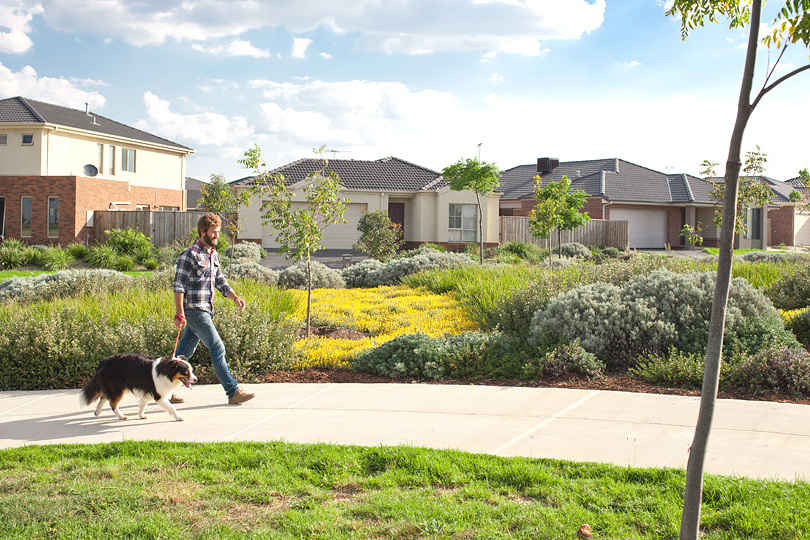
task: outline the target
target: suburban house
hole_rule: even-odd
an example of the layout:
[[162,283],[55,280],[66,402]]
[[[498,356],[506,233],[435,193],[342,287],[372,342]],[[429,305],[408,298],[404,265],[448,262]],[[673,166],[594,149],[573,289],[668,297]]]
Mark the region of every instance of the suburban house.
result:
[[0,237],[20,239],[29,244],[62,244],[92,241],[95,236],[92,213],[96,210],[185,210],[185,159],[193,150],[173,142],[114,121],[87,110],[78,110],[21,97],[0,100]]
[[784,182],[792,187],[802,195],[802,200],[796,204],[794,215],[794,240],[793,245],[801,245],[810,246],[810,187],[803,178],[797,176]]
[[202,187],[208,185],[207,182],[190,177],[186,177],[185,179],[186,199],[187,209],[191,210],[196,209],[201,209],[199,201],[202,196]]
[[[337,174],[344,186],[340,193],[348,202],[344,216],[348,223],[330,225],[325,229],[324,248],[350,250],[360,237],[357,225],[363,213],[378,210],[386,210],[393,222],[401,225],[407,248],[429,242],[444,245],[451,249],[461,249],[465,244],[478,242],[478,207],[475,193],[471,191],[452,191],[439,173],[394,157],[389,157],[372,161],[334,159],[329,161],[325,171]],[[294,194],[294,205],[305,209],[303,188],[309,180],[308,175],[321,169],[321,159],[302,159],[267,172],[270,178],[280,173],[285,178],[285,184]],[[278,248],[272,226],[263,224],[261,213],[261,196],[254,193],[251,205],[239,212],[243,219],[241,234],[243,239],[257,242],[267,248]],[[498,197],[497,193],[481,199],[485,245],[497,245],[499,240]],[[231,183],[237,190],[248,189],[256,184],[256,177],[247,177]]]
[[[526,216],[535,205],[533,177],[540,176],[544,184],[551,180],[558,181],[565,175],[571,180],[571,188],[582,190],[588,194],[583,210],[593,219],[629,222],[629,247],[640,248],[688,247],[680,231],[685,224],[700,227],[705,246],[718,246],[719,230],[713,225],[715,202],[711,196],[713,182],[685,174],[666,174],[617,158],[562,162],[554,158],[539,158],[536,164],[518,166],[505,171],[501,179],[500,213],[505,216]],[[762,219],[763,209],[748,208],[748,233],[736,240],[737,247],[758,248],[781,243],[793,245],[794,209],[788,195],[794,189],[785,183],[762,177],[771,187],[773,194],[766,219]]]

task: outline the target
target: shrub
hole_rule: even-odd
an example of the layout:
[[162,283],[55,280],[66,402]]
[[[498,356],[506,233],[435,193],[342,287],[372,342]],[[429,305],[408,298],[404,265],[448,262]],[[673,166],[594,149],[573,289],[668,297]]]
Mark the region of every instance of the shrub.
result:
[[785,323],[785,328],[791,331],[796,337],[800,343],[806,344],[810,344],[810,309],[806,308],[802,309],[782,312],[782,316]]
[[443,342],[443,349],[446,353],[442,361],[446,377],[467,379],[482,378],[509,378],[519,376],[521,363],[525,361],[526,351],[522,350],[513,338],[501,334],[476,332],[464,332],[460,334],[437,338]]
[[607,257],[615,259],[621,256],[622,252],[617,248],[610,246],[602,249],[602,254]]
[[91,266],[98,268],[114,269],[117,261],[117,254],[113,248],[106,244],[100,244],[90,248],[87,256],[84,261]]
[[345,282],[347,288],[362,288],[371,287],[369,280],[369,276],[383,267],[383,263],[375,259],[366,259],[358,263],[349,266],[340,272]]
[[14,301],[27,303],[28,302],[49,300],[59,298],[74,297],[89,294],[102,294],[129,289],[133,283],[133,278],[124,274],[110,270],[83,270],[73,271],[67,270],[50,274],[28,277],[15,277],[0,282],[0,302]]
[[498,255],[507,254],[512,254],[523,260],[526,260],[532,262],[540,262],[549,256],[550,250],[547,248],[541,248],[537,245],[524,243],[520,242],[510,241],[499,246],[498,251]]
[[114,267],[115,269],[122,272],[131,271],[135,268],[135,261],[132,256],[128,255],[120,255],[115,258]]
[[[420,245],[419,249],[430,249],[436,251],[442,252],[443,253],[448,251],[444,246],[437,244],[428,242]],[[407,253],[412,253],[419,250],[412,250]]]
[[28,265],[31,261],[34,255],[33,251],[20,241],[15,239],[6,239],[0,246],[0,266],[6,270],[10,270]]
[[573,376],[584,376],[589,379],[601,377],[606,365],[593,354],[588,352],[580,346],[578,340],[574,340],[572,343],[560,345],[541,356],[532,358],[522,366],[522,373],[524,377],[529,378],[549,377],[553,378]]
[[266,251],[261,248],[261,246],[253,242],[241,242],[233,246],[232,254],[230,251],[228,254],[234,261],[241,259],[248,259],[257,263],[266,257]]
[[68,251],[57,248],[47,248],[39,254],[38,261],[38,265],[47,270],[52,271],[64,270],[72,265],[74,261],[73,257]]
[[728,387],[737,388],[757,394],[768,393],[780,393],[795,396],[810,396],[810,354],[802,348],[796,348],[774,347],[763,350],[755,354],[749,354],[741,355],[730,362],[728,377],[720,383]]
[[774,305],[779,308],[785,310],[791,310],[798,309],[810,306],[810,264],[795,267],[792,272],[785,272],[781,278],[774,282],[766,292],[767,296],[771,299]]
[[150,237],[133,228],[115,229],[105,232],[109,237],[106,244],[114,250],[119,255],[127,255],[139,261],[148,258],[151,254],[152,246]]
[[228,268],[227,273],[228,279],[234,278],[237,279],[250,279],[257,282],[272,286],[277,285],[279,280],[279,272],[263,266],[253,261],[248,262],[238,263],[231,264]]
[[[638,359],[637,364],[628,371],[630,376],[654,385],[683,388],[701,388],[702,384],[705,362],[705,353],[689,353],[681,352],[674,348],[670,348],[669,352],[665,354],[655,354]],[[728,363],[724,361],[721,365],[721,379],[723,376],[723,372],[728,370]]]
[[591,252],[587,247],[582,244],[577,242],[565,243],[552,251],[556,254],[560,254],[564,257],[571,258],[576,258],[587,259],[591,257]]
[[786,252],[749,251],[751,252],[743,254],[740,258],[745,261],[750,262],[766,262],[773,263],[798,262],[808,261],[807,257],[801,254]]
[[397,378],[406,378],[410,377],[428,380],[436,380],[444,376],[442,344],[440,340],[431,338],[426,333],[421,332],[414,334],[408,334],[399,336],[375,348],[360,352],[352,362],[352,370]]
[[[345,283],[340,273],[316,261],[311,261],[312,281],[312,288],[338,289],[345,288]],[[290,289],[297,289],[308,290],[308,285],[307,266],[305,261],[301,261],[281,271],[278,281],[279,286]]]
[[353,250],[360,253],[366,253],[369,257],[384,262],[390,260],[404,244],[402,228],[397,224],[393,224],[386,210],[376,210],[371,212],[367,212],[362,215],[358,222],[357,230],[361,232],[361,236],[358,242],[353,245]]
[[155,249],[154,257],[160,267],[169,266],[175,266],[180,255],[188,246],[176,240],[174,243],[161,246]]
[[[624,288],[604,283],[587,285],[560,295],[553,299],[544,310],[536,312],[531,321],[530,340],[536,344],[563,343],[579,338],[582,347],[606,361],[610,369],[626,367],[640,354],[662,353],[672,347],[684,352],[702,353],[705,349],[714,287],[714,275],[710,273],[675,274],[664,270],[632,279]],[[768,346],[798,346],[794,337],[784,329],[781,319],[768,300],[743,279],[735,278],[732,283],[726,318],[724,346],[727,353],[756,351]]]
[[83,260],[89,253],[89,248],[83,244],[79,243],[71,243],[65,248],[68,253],[75,259],[79,260]]
[[421,271],[451,268],[472,263],[471,259],[464,255],[452,253],[443,253],[423,247],[410,253],[420,252],[386,262],[382,268],[368,275],[367,284],[372,287],[399,284],[404,277]]

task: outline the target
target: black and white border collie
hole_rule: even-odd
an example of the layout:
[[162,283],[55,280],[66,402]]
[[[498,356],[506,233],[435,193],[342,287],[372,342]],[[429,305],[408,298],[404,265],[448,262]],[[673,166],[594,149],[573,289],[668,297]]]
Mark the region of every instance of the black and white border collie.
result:
[[80,397],[87,406],[99,399],[95,412],[95,417],[100,414],[105,403],[109,401],[113,411],[120,420],[127,420],[126,416],[119,411],[119,404],[128,390],[139,398],[139,418],[146,419],[144,411],[151,397],[178,421],[184,420],[169,401],[174,391],[183,385],[191,389],[191,384],[198,381],[190,364],[184,356],[169,358],[155,358],[136,353],[126,353],[109,356],[101,360],[97,371],[84,388]]

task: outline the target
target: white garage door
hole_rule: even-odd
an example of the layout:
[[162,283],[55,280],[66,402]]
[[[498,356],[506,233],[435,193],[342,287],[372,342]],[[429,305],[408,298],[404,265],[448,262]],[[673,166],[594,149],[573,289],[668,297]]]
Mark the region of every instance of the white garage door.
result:
[[[346,205],[344,217],[349,223],[334,223],[327,226],[324,230],[324,236],[323,245],[325,249],[334,249],[351,250],[353,244],[359,240],[361,233],[356,229],[360,218],[367,208],[367,204],[350,204]],[[268,224],[262,226],[262,246],[266,248],[277,248],[276,236],[271,226]],[[307,208],[307,203],[299,202],[293,204],[293,209],[297,211]]]
[[801,245],[810,246],[810,214],[802,213],[797,213],[795,216],[795,224],[794,245]]
[[610,221],[628,221],[629,246],[633,248],[663,248],[666,240],[666,211],[642,210],[621,210],[618,209],[610,211]]

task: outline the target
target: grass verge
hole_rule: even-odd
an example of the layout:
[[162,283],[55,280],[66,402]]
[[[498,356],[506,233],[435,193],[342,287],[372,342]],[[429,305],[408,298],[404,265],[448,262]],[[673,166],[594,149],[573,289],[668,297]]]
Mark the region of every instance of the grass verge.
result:
[[[0,451],[0,529],[3,538],[316,538],[320,539],[383,538],[531,539],[540,538],[575,538],[579,525],[589,522],[597,538],[677,538],[685,472],[673,469],[644,469],[526,458],[506,458],[460,452],[402,447],[360,447],[274,443],[228,443],[198,444],[130,441],[103,445],[32,446]],[[810,505],[810,484],[706,476],[702,520],[706,539],[758,538],[763,539],[807,538],[810,533],[810,515],[802,510]]]

